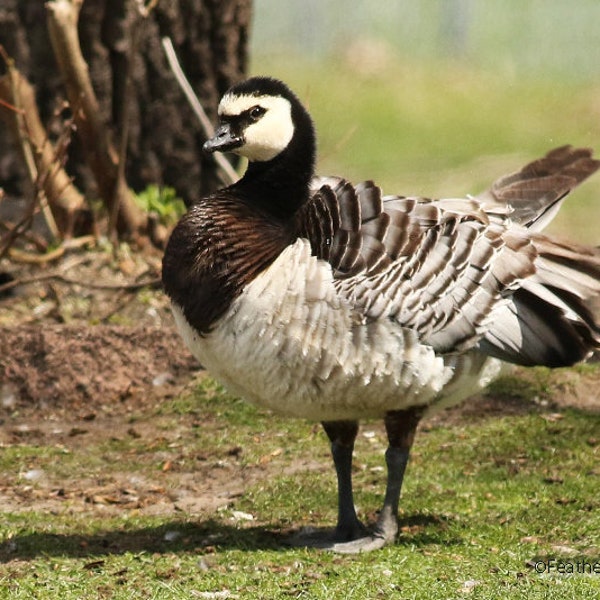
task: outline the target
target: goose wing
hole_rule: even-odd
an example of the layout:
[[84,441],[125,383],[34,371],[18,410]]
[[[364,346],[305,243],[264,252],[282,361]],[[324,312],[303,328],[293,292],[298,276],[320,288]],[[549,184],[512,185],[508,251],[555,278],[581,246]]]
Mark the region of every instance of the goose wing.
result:
[[498,180],[486,193],[474,198],[433,200],[416,197],[386,196],[370,180],[355,186],[340,178],[315,178],[312,197],[299,216],[299,234],[309,239],[314,255],[330,263],[336,288],[364,322],[386,318],[416,332],[421,340],[441,353],[458,352],[477,347],[491,355],[522,364],[566,364],[581,359],[592,347],[600,345],[600,317],[591,306],[600,293],[600,253],[592,249],[560,245],[533,231],[571,188],[600,167],[600,163],[590,158],[589,151],[558,149],[509,177]]

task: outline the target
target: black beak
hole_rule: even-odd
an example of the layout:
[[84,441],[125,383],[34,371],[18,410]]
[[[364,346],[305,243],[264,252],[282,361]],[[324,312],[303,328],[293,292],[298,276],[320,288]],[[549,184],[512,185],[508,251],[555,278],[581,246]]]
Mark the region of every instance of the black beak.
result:
[[202,149],[206,152],[212,153],[217,151],[224,152],[232,150],[239,147],[243,144],[243,137],[233,133],[231,129],[231,124],[227,123],[222,123],[215,132],[213,137],[205,142]]

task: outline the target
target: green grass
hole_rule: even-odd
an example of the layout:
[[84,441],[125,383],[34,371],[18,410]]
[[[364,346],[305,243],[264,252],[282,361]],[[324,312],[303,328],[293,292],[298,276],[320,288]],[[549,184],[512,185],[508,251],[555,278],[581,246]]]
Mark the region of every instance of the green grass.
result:
[[[532,566],[537,560],[562,559],[571,563],[600,561],[599,435],[600,415],[573,410],[561,411],[561,417],[530,402],[531,387],[506,384],[501,391],[519,396],[526,408],[515,415],[490,414],[441,417],[425,423],[417,437],[404,488],[401,513],[401,535],[396,545],[368,555],[344,557],[321,551],[287,547],[284,542],[290,528],[332,525],[336,514],[333,472],[324,435],[309,423],[277,419],[225,394],[208,378],[193,391],[131,418],[137,428],[153,422],[159,432],[181,430],[177,435],[180,470],[194,473],[194,455],[205,451],[208,461],[226,456],[233,443],[242,447],[240,468],[259,475],[228,507],[192,517],[180,512],[158,516],[143,515],[134,509],[108,512],[65,510],[4,512],[0,532],[0,598],[172,598],[221,597],[256,598],[459,598],[467,594],[472,598],[599,599],[600,574],[537,573]],[[104,478],[127,468],[133,476],[148,477],[159,470],[155,453],[170,447],[134,437],[122,443],[112,440],[107,437],[77,453],[26,442],[2,451],[0,467],[4,473],[22,470],[34,463],[59,480],[68,465],[71,477],[91,471]],[[362,518],[372,519],[382,500],[384,434],[379,424],[369,423],[362,428],[375,434],[358,439],[355,472],[357,502]],[[557,389],[539,375],[535,393],[557,394]],[[253,521],[236,520],[234,510],[254,515]]]

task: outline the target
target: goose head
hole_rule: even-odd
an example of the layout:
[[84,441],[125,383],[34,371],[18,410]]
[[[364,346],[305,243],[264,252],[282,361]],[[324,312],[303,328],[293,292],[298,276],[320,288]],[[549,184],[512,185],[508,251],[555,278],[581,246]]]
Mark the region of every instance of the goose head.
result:
[[250,163],[268,163],[277,159],[291,158],[300,163],[303,157],[312,171],[315,149],[315,136],[312,121],[308,113],[296,95],[281,81],[268,77],[253,77],[231,87],[225,94],[218,105],[219,123],[213,137],[204,144],[204,150],[211,153],[216,151],[231,152],[247,158]]

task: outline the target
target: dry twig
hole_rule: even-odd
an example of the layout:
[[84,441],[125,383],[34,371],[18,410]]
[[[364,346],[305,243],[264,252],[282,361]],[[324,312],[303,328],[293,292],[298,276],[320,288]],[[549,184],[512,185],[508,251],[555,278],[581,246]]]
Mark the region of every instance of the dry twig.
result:
[[[162,37],[162,43],[169,65],[173,73],[192,109],[196,115],[202,127],[207,138],[213,137],[214,129],[201,104],[195,94],[181,67],[172,43],[169,37]],[[228,185],[233,183],[239,179],[239,175],[228,161],[219,153],[214,153],[213,156],[221,170],[220,176],[224,184]]]
[[105,284],[93,282],[85,282],[78,279],[69,277],[60,272],[52,272],[30,277],[18,278],[4,284],[0,285],[0,294],[17,286],[22,285],[42,282],[45,281],[57,281],[71,285],[76,285],[87,288],[101,290],[128,291],[132,292],[147,287],[158,289],[162,284],[160,277],[153,278],[145,281],[121,284]]
[[29,203],[23,215],[19,221],[11,226],[6,235],[2,237],[2,242],[0,246],[0,259],[4,257],[10,250],[16,239],[27,232],[30,228],[35,214],[37,204],[35,196]]
[[[39,234],[32,230],[25,230],[21,234],[29,243],[33,245],[38,252],[46,252],[48,248],[48,242]],[[0,230],[6,230],[7,236],[16,227],[16,223],[8,220],[0,220]],[[3,243],[0,248],[4,247]],[[0,202],[2,199],[0,196]],[[0,255],[1,257],[1,250]]]

